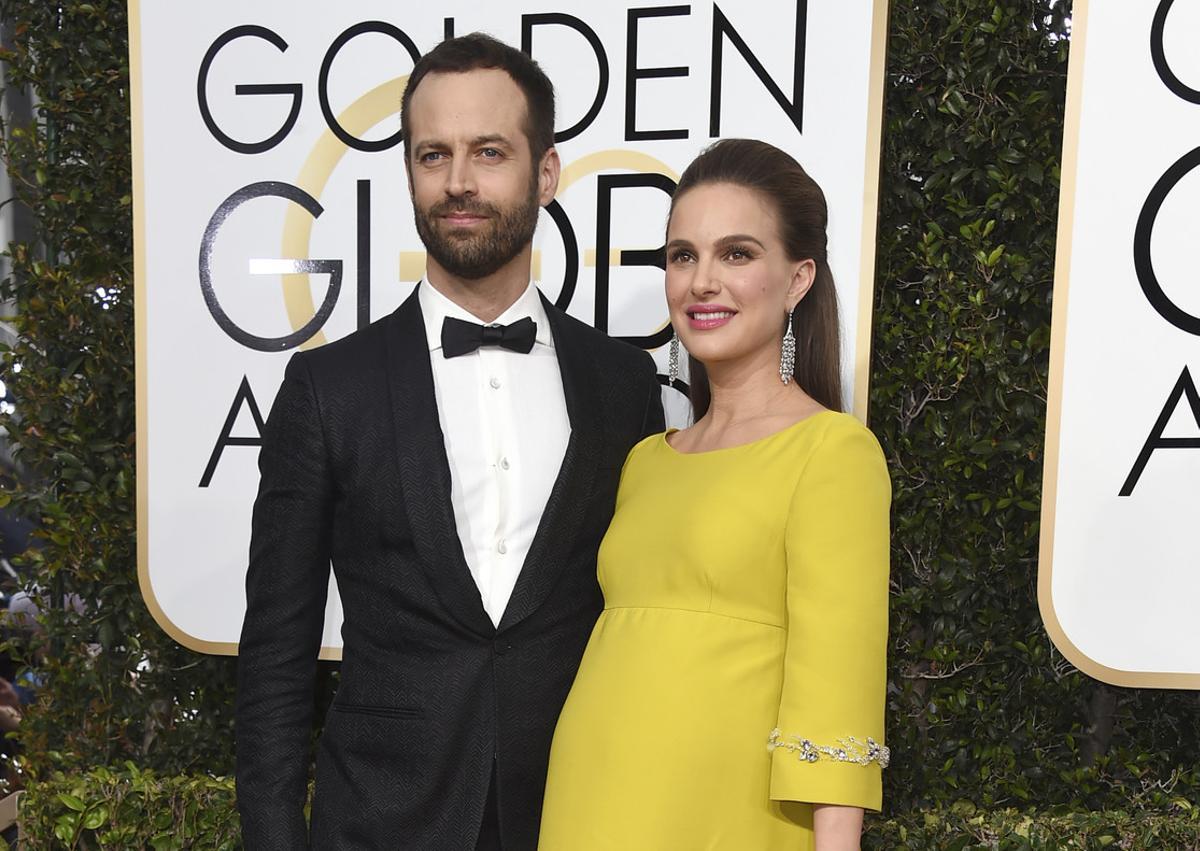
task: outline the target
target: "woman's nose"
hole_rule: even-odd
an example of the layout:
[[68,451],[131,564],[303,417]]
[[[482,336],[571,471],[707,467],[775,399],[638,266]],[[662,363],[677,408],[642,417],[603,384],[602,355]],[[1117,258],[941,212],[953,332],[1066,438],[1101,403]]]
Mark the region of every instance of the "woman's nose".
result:
[[710,295],[719,292],[722,288],[719,276],[719,270],[710,261],[700,261],[697,265],[691,283],[691,290],[695,296]]

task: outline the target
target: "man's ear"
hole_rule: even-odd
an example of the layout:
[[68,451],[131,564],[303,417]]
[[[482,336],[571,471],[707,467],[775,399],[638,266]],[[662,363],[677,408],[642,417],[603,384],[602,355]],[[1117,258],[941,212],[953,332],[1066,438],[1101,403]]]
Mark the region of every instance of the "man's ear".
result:
[[556,196],[561,170],[561,162],[556,148],[552,146],[546,150],[538,164],[538,175],[539,205],[545,208]]
[[800,302],[810,289],[815,280],[816,267],[813,259],[806,259],[794,265],[793,271],[786,298],[786,302],[789,312]]

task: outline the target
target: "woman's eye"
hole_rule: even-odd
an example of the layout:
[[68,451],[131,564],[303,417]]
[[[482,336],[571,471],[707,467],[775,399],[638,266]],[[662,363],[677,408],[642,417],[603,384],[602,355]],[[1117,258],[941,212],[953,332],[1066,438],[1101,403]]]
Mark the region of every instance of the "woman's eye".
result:
[[752,256],[747,249],[739,247],[733,247],[728,250],[726,255],[729,260],[736,261],[743,261],[752,259]]
[[669,256],[670,263],[681,263],[690,261],[692,257],[691,253],[683,250],[674,250]]

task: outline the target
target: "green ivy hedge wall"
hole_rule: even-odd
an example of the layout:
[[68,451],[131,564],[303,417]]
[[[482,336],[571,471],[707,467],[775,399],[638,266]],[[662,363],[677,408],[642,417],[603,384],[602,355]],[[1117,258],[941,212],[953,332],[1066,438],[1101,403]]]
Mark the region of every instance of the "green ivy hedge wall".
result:
[[[132,849],[227,851],[241,847],[233,784],[229,778],[161,776],[130,764],[109,769],[101,768],[83,775],[52,777],[41,781],[21,806],[29,838],[22,851],[47,851],[64,848],[128,851]],[[863,847],[891,851],[1098,851],[1102,849],[1169,849],[1173,851],[1200,850],[1200,810],[1170,814],[1126,810],[1073,813],[1024,812],[1011,809],[983,812],[961,803],[941,812],[913,813],[869,823]]]
[[[1,495],[40,521],[45,547],[28,555],[25,572],[40,587],[49,640],[17,648],[28,657],[45,654],[36,666],[47,684],[21,724],[26,769],[32,776],[130,760],[165,771],[232,771],[233,661],[188,652],[162,633],[143,604],[137,583],[135,528],[135,412],[130,133],[125,2],[53,3],[0,0],[0,17],[9,29],[11,47],[3,56],[9,87],[33,87],[41,101],[36,125],[5,127],[3,153],[20,199],[34,212],[41,243],[11,246],[14,274],[3,285],[3,294],[16,300],[21,341],[3,360],[21,365],[21,372],[4,371],[21,419],[4,422],[23,462],[35,475],[23,489]],[[85,601],[81,614],[60,604],[68,593]]]
[[[871,822],[868,847],[983,848],[1199,847],[1192,802],[1200,791],[1200,701],[1195,693],[1113,689],[1082,676],[1053,649],[1040,624],[1035,587],[1050,310],[1070,4],[1051,0],[892,0],[881,188],[870,421],[890,460],[895,494],[891,671],[888,698],[888,736],[894,760],[886,775],[886,818]],[[42,242],[11,246],[15,271],[2,290],[18,304],[21,341],[3,360],[22,364],[21,372],[3,371],[21,415],[4,423],[33,477],[0,497],[41,520],[45,541],[24,567],[50,602],[75,593],[85,602],[83,613],[48,605],[45,640],[19,647],[47,682],[19,733],[31,786],[29,813],[44,827],[100,801],[109,815],[184,795],[230,807],[228,781],[195,779],[229,774],[232,766],[232,660],[185,651],[157,629],[138,594],[135,562],[133,337],[128,76],[125,3],[112,0],[51,4],[0,0],[13,45],[3,56],[10,86],[35,88],[41,99],[37,124],[4,128],[3,153],[21,199],[35,213]],[[134,765],[79,782],[81,769]],[[1070,811],[1109,811],[1082,823]],[[174,790],[165,798],[146,795],[164,782]],[[158,847],[147,834],[134,847]]]
[[894,490],[892,640],[888,736],[895,757],[886,775],[886,798],[893,813],[967,800],[980,807],[1169,808],[1194,800],[1200,781],[1200,701],[1195,693],[1118,689],[1099,684],[1075,670],[1055,651],[1042,627],[1035,594],[1050,314],[1070,5],[1052,0],[896,1],[891,13],[870,422],[890,459]]

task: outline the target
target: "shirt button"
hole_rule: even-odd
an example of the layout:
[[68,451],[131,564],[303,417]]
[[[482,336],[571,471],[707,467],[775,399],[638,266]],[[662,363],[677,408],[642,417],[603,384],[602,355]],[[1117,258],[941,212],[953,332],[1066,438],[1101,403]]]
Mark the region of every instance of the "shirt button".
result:
[[507,546],[505,540],[501,539],[498,543],[496,548],[498,553],[501,555],[507,554]]
[[509,460],[505,457],[500,459],[499,465],[501,469],[506,471],[510,469],[510,464]]
[[492,376],[489,381],[490,388],[497,389],[501,388],[501,383],[498,377]]

